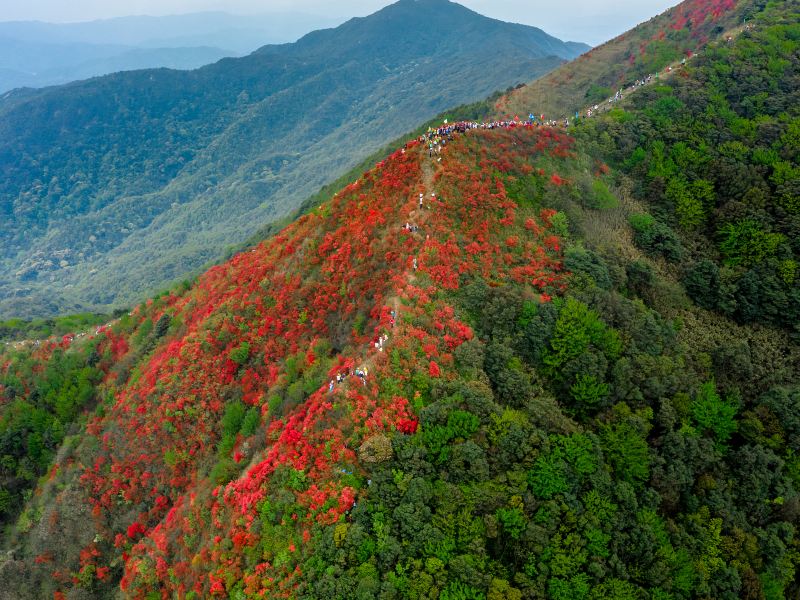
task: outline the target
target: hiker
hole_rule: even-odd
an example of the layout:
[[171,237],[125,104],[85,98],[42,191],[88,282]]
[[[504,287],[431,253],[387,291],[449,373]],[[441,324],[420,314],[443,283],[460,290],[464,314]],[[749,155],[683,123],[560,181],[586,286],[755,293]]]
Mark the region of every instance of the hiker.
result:
[[334,381],[332,378],[329,383],[329,393],[333,393],[334,389]]
[[423,205],[424,195],[425,194],[421,193],[419,195],[419,209],[423,209]]
[[418,268],[418,265],[417,258],[415,257],[412,264],[413,265],[413,269],[415,272]]

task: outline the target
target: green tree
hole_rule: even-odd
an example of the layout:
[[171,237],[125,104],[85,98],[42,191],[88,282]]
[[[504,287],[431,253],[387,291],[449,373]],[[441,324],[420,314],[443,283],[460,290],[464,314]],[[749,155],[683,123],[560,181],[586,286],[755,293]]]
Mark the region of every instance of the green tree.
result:
[[621,352],[622,344],[618,333],[604,324],[596,313],[576,299],[569,297],[564,303],[555,326],[554,334],[550,342],[550,348],[546,350],[543,356],[543,361],[551,375],[557,378],[561,376],[559,372],[565,363],[582,355],[593,345],[606,355],[610,359],[615,359]]
[[650,470],[651,454],[646,437],[651,428],[652,412],[649,408],[634,414],[626,404],[619,404],[614,407],[613,416],[613,422],[600,425],[600,435],[603,445],[604,453],[618,478],[638,487],[649,478]]
[[603,402],[608,396],[610,392],[610,387],[607,383],[599,381],[594,377],[590,375],[579,374],[576,381],[570,389],[570,393],[575,401],[577,405],[579,412],[586,413],[590,413],[599,409]]
[[529,474],[529,483],[534,494],[538,497],[544,499],[550,499],[558,494],[566,492],[570,487],[566,479],[566,462],[561,458],[560,453],[552,452],[538,458],[535,463]]
[[720,241],[719,245],[721,253],[725,256],[725,264],[732,266],[742,265],[751,266],[761,262],[767,258],[775,255],[778,249],[787,240],[783,234],[767,232],[757,221],[748,219],[734,223],[728,223],[719,230]]
[[229,353],[230,360],[239,365],[242,365],[246,363],[250,355],[250,346],[248,342],[244,342]]
[[691,406],[691,414],[700,431],[704,433],[712,433],[718,448],[726,450],[729,439],[737,429],[736,415],[739,409],[734,402],[720,397],[716,390],[716,385],[714,381],[709,381],[700,387]]
[[674,231],[648,214],[636,214],[629,217],[629,222],[634,232],[634,242],[643,250],[651,256],[662,256],[671,262],[678,262],[683,256],[683,249],[679,240]]

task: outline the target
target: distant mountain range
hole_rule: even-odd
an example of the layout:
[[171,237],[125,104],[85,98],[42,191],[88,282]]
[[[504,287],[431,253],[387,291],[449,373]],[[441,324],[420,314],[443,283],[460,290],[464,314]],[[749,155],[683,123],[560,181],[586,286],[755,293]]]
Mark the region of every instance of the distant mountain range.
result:
[[290,43],[312,30],[337,25],[338,20],[298,13],[276,13],[242,16],[218,12],[205,12],[192,14],[160,17],[136,16],[77,23],[49,23],[32,21],[0,22],[0,93],[19,87],[44,87],[125,70],[165,67],[179,69],[196,68],[228,56],[242,56],[266,44]]
[[306,197],[393,139],[449,107],[481,99],[496,90],[534,79],[587,50],[587,45],[561,42],[538,29],[489,19],[447,0],[403,0],[369,17],[353,19],[335,29],[312,32],[294,44],[266,46],[244,58],[227,59],[194,71],[151,70],[126,72],[46,90],[20,90],[4,95],[0,106],[0,315],[42,315],[79,309],[104,309],[131,301],[212,261],[268,223],[296,208]]
[[62,84],[120,71],[160,67],[179,69],[191,69],[215,62],[223,57],[234,56],[233,52],[211,47],[159,48],[142,48],[74,43],[47,44],[0,38],[0,93],[23,87],[43,87]]

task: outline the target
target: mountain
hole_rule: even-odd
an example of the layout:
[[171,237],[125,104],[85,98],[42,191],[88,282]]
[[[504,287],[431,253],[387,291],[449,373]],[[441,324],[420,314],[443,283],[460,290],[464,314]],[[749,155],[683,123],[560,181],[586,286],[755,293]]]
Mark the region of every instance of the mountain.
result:
[[711,39],[697,58],[625,96],[613,109],[565,128],[524,126],[471,129],[451,136],[439,158],[414,139],[325,199],[317,197],[297,221],[196,279],[152,299],[98,328],[57,339],[21,342],[0,354],[0,506],[6,526],[0,569],[0,598],[430,598],[735,599],[796,598],[800,592],[800,419],[800,296],[797,188],[800,177],[800,1],[740,4],[752,9],[750,27]]
[[287,214],[313,192],[395,138],[451,106],[484,98],[493,91],[544,74],[584,48],[559,41],[534,28],[493,21],[445,0],[403,0],[367,18],[354,19],[335,29],[313,32],[292,45],[267,46],[242,59],[228,59],[188,73],[162,70],[127,72],[47,90],[11,92],[0,99],[0,240],[3,249],[0,272],[0,316],[46,315],[86,309],[99,310],[138,300],[144,291],[157,289],[220,257],[229,246],[240,243],[264,224]]
[[226,57],[233,56],[233,52],[212,47],[150,48],[136,48],[124,46],[97,45],[74,43],[50,44],[28,42],[0,37],[0,94],[21,87],[43,87],[62,84],[120,71],[160,67],[175,69],[194,69]]
[[127,70],[153,68],[192,69],[215,62],[224,57],[241,56],[267,44],[292,42],[312,30],[337,24],[336,20],[295,13],[275,13],[241,16],[218,12],[208,12],[160,17],[140,16],[74,23],[48,23],[32,21],[0,22],[0,94],[18,87],[46,87]]

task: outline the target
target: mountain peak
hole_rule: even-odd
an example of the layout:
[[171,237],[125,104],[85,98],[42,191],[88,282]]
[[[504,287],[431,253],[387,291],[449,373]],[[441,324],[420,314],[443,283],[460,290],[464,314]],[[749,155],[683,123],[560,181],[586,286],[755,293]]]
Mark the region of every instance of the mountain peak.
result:
[[[351,19],[337,28],[313,32],[298,41],[297,48],[302,52],[318,52],[330,57],[335,56],[340,60],[357,47],[363,51],[365,47],[383,57],[393,53],[401,56],[430,55],[445,47],[459,53],[468,52],[479,53],[482,46],[492,47],[499,52],[524,51],[535,57],[553,56],[569,60],[589,49],[588,45],[563,42],[534,27],[504,22],[484,16],[450,0],[400,0],[368,16]],[[273,47],[265,47],[260,51],[267,53],[273,51]]]

